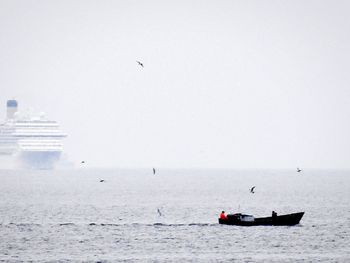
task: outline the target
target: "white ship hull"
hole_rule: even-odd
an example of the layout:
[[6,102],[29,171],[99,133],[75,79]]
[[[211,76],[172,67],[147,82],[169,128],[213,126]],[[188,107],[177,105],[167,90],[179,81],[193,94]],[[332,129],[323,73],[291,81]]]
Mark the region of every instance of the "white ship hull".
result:
[[55,168],[56,163],[60,160],[61,154],[61,152],[44,152],[36,151],[30,152],[26,151],[28,152],[20,152],[18,155],[18,160],[17,162],[21,168],[28,169],[51,169]]

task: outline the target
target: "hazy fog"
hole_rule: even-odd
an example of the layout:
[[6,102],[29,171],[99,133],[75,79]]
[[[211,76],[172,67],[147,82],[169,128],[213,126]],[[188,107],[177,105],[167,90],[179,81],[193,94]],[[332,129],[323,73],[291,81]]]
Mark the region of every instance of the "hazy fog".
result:
[[[30,108],[46,112],[48,117],[58,121],[69,136],[65,141],[65,151],[74,162],[86,161],[89,166],[149,167],[220,167],[243,168],[350,168],[350,36],[350,1],[134,1],[26,1],[0,0],[0,118],[4,119],[6,99],[17,98],[21,111]],[[137,64],[136,59],[144,63],[144,69]]]

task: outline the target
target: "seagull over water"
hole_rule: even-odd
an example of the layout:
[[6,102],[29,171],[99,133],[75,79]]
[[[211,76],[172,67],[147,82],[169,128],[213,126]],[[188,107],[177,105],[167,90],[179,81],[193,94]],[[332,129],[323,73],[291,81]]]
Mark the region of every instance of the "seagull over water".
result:
[[102,179],[101,178],[100,182],[104,182],[106,180]]
[[142,67],[144,67],[143,63],[139,62],[141,61],[135,61]]
[[153,173],[155,176],[156,171],[154,167],[153,169]]
[[297,167],[297,172],[299,172],[299,174],[302,170],[298,168]]
[[161,215],[162,217],[162,214],[159,208],[158,207],[157,211],[160,217]]
[[255,187],[254,185],[250,190],[251,193],[256,193],[254,191]]

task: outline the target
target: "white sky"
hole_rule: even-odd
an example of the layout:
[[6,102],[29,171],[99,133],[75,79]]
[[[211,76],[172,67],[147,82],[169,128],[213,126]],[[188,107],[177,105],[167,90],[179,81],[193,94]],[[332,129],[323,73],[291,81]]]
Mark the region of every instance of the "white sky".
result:
[[[50,119],[57,120],[69,136],[65,141],[65,151],[74,162],[86,161],[91,166],[143,167],[165,167],[260,168],[350,168],[350,35],[350,1],[189,1],[28,1],[0,0],[0,104],[0,118],[5,118],[7,98],[17,98],[21,109],[33,108],[37,111],[45,111]],[[146,67],[137,66],[136,60],[142,61]]]

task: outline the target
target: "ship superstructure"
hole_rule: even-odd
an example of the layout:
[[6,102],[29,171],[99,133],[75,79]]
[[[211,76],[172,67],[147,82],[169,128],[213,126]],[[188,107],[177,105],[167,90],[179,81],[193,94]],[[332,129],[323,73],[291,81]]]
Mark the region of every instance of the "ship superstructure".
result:
[[15,163],[21,167],[29,168],[48,169],[54,168],[56,162],[60,159],[63,149],[62,139],[67,136],[61,131],[59,126],[56,121],[47,120],[44,114],[40,114],[39,116],[21,116],[17,110],[18,108],[18,104],[16,100],[7,100],[7,118],[4,123],[0,124],[0,157],[10,157],[15,159]]

